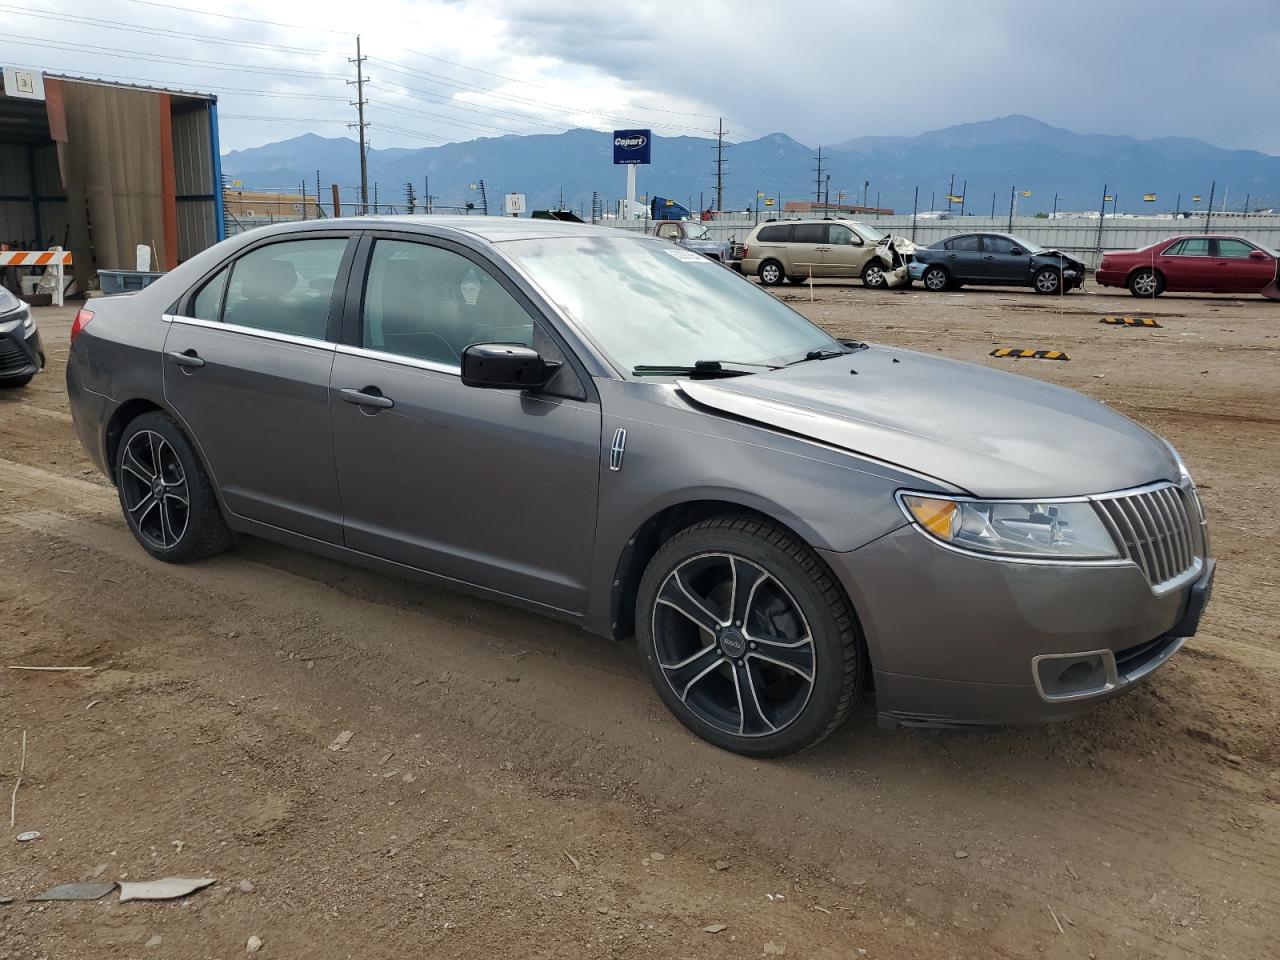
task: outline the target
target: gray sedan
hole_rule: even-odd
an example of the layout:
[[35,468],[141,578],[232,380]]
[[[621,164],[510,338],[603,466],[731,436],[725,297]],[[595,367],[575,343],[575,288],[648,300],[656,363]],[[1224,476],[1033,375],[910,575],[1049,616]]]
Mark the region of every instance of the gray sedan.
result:
[[745,754],[774,757],[814,744],[840,725],[873,677],[879,716],[888,724],[990,724],[1059,717],[1123,691],[1167,661],[1194,632],[1213,577],[1204,519],[1192,480],[1171,446],[1130,420],[1070,390],[910,351],[834,339],[755,285],[697,253],[657,240],[583,225],[495,218],[365,218],[279,225],[226,240],[133,295],[95,300],[77,315],[66,376],[74,419],[83,446],[117,486],[126,523],[144,549],[166,562],[197,561],[250,534],[404,576],[433,580],[559,618],[608,638],[636,637],[658,694],[680,721],[708,741]]

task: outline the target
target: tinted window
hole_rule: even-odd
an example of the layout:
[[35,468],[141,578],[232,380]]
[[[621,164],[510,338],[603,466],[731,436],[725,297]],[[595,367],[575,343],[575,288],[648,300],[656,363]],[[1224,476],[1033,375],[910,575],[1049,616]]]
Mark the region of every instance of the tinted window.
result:
[[193,301],[191,315],[198,319],[217,322],[220,318],[223,291],[229,270],[224,268],[200,290]]
[[983,238],[986,253],[1010,255],[1016,250],[1020,253],[1027,253],[1026,247],[1005,237],[993,235],[988,235]]
[[318,238],[269,245],[250,252],[234,263],[227,288],[222,318],[227,323],[315,339],[324,339],[332,294],[347,240],[342,238]]
[[976,235],[968,235],[952,238],[946,242],[946,249],[953,251],[968,252],[976,252],[980,250],[980,238]]
[[829,242],[834,245],[849,245],[853,240],[855,235],[849,228],[841,225],[829,225]]
[[1254,248],[1250,245],[1240,240],[1232,239],[1221,239],[1217,241],[1218,251],[1218,256],[1224,258],[1247,258]]
[[488,342],[520,343],[534,347],[534,323],[528,314],[491,275],[464,257],[445,249],[408,241],[378,240],[374,246],[364,295],[362,344],[370,349],[457,366],[464,348],[473,343]]
[[767,242],[784,243],[789,241],[792,229],[792,225],[775,225],[761,228],[757,236],[758,242]]
[[817,244],[823,244],[827,242],[827,224],[796,224],[792,238],[792,243]]
[[1209,256],[1209,240],[1205,238],[1188,238],[1171,248],[1165,251],[1164,255],[1189,256]]

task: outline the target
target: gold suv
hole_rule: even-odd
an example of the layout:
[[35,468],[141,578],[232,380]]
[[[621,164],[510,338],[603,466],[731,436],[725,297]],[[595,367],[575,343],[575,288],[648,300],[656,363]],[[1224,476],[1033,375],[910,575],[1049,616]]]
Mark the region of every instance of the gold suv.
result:
[[876,288],[885,286],[884,272],[886,268],[877,255],[877,244],[886,236],[865,223],[849,220],[819,220],[771,221],[758,225],[747,238],[740,269],[746,275],[755,274],[764,285],[778,285],[785,279],[793,283],[802,283],[810,277],[818,278],[827,277],[861,278],[866,286]]

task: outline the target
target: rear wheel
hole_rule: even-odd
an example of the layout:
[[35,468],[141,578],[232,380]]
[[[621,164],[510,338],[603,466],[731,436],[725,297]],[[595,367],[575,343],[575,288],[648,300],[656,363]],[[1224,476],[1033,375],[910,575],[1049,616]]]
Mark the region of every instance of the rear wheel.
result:
[[0,379],[0,389],[9,388],[20,388],[30,383],[35,374],[29,374],[21,377],[8,379]]
[[811,746],[830,734],[846,717],[865,681],[869,658],[848,600],[827,567],[811,549],[777,526],[750,516],[709,519],[678,533],[657,552],[642,577],[637,604],[637,636],[651,679],[663,701],[685,726],[714,745],[746,755],[764,757],[782,756]]
[[1033,286],[1037,293],[1048,295],[1057,294],[1063,291],[1063,279],[1061,271],[1055,267],[1044,267],[1037,272],[1033,279]]
[[865,266],[862,276],[863,285],[872,289],[887,289],[886,269],[878,258],[874,258]]
[[1144,268],[1137,271],[1129,278],[1128,286],[1132,296],[1152,298],[1158,296],[1164,292],[1165,284],[1162,276],[1150,268]]
[[170,417],[156,410],[136,418],[125,428],[116,453],[115,476],[122,509],[131,532],[148,553],[161,560],[177,563],[202,559],[230,547],[234,538],[223,517],[210,481],[188,440]]
[[762,263],[758,269],[758,276],[762,284],[769,286],[774,286],[781,283],[784,276],[782,265],[777,260],[767,260]]
[[950,278],[948,273],[944,268],[937,266],[929,266],[924,272],[922,276],[922,282],[926,289],[936,292],[944,290],[950,285]]

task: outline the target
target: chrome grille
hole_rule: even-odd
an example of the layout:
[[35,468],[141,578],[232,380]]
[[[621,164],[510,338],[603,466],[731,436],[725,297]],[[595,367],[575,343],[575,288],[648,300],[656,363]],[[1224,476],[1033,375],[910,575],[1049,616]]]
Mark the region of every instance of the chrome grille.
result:
[[1125,557],[1135,563],[1143,572],[1152,586],[1156,587],[1176,579],[1194,568],[1198,561],[1199,543],[1194,505],[1188,503],[1186,493],[1178,486],[1167,484],[1113,497],[1095,499],[1095,503]]
[[27,353],[13,340],[7,337],[0,336],[0,373],[11,373],[31,365],[31,360]]

